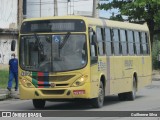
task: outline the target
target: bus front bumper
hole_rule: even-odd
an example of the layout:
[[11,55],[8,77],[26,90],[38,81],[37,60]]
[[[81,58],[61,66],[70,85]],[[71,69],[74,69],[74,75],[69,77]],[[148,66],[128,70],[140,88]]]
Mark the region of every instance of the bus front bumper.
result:
[[90,84],[88,83],[84,84],[83,86],[75,87],[59,88],[27,88],[22,85],[19,85],[20,93],[20,99],[63,99],[61,100],[65,99],[69,99],[82,98],[87,99],[91,98],[90,95]]

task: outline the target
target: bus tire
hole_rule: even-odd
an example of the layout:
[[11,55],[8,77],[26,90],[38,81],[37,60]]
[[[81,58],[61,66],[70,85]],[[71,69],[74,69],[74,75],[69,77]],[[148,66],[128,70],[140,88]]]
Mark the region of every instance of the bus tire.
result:
[[96,108],[101,108],[103,106],[104,100],[104,92],[105,94],[103,85],[102,81],[100,81],[99,90],[98,97],[96,98],[91,99],[91,105]]
[[126,94],[128,93],[120,93],[119,92],[118,97],[120,101],[125,101],[127,99],[127,95]]
[[133,77],[133,80],[132,91],[127,93],[127,99],[132,101],[135,100],[136,96],[137,86],[135,77]]
[[45,100],[39,99],[33,99],[32,102],[33,102],[33,106],[37,109],[43,109],[45,106]]

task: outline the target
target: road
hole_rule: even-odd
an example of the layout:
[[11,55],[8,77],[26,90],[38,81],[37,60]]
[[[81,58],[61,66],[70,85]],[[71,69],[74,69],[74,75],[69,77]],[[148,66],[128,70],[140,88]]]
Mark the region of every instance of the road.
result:
[[[47,102],[45,107],[44,111],[48,110],[51,111],[64,111],[62,110],[71,111],[112,111],[160,111],[160,81],[153,81],[151,85],[141,89],[137,92],[137,96],[135,101],[119,101],[117,95],[109,96],[105,97],[104,107],[99,109],[91,108],[93,107],[86,103],[76,102],[77,103],[69,102]],[[13,99],[9,99],[11,100],[0,101],[0,109],[1,111],[10,110],[35,110],[32,104],[32,101],[30,100],[25,100]],[[144,120],[151,120],[154,118],[147,118]],[[159,118],[156,118],[156,120],[160,120]],[[111,120],[114,118],[110,118]],[[128,119],[126,118],[125,118],[126,120]],[[91,117],[90,120],[92,119]],[[138,118],[141,119],[143,118]],[[89,119],[88,117],[87,119]],[[94,117],[93,119],[95,119]],[[101,119],[103,119],[102,117]]]

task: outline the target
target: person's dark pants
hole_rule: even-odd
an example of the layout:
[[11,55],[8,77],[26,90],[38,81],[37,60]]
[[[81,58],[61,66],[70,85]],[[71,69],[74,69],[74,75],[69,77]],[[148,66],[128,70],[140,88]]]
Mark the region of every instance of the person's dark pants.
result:
[[18,72],[14,72],[10,71],[9,73],[9,77],[8,86],[7,88],[11,89],[12,87],[12,82],[14,78],[15,80],[15,84],[16,82],[15,89],[16,91],[18,88]]

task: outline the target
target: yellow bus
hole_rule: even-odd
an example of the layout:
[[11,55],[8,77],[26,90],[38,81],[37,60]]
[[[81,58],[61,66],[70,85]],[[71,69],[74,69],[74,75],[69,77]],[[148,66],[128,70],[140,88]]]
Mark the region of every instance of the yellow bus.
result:
[[99,108],[103,106],[105,96],[110,95],[117,94],[120,100],[134,100],[136,97],[136,92],[138,89],[150,84],[152,80],[151,76],[152,72],[149,32],[148,28],[146,24],[141,25],[124,22],[120,22],[108,20],[91,18],[79,16],[61,16],[57,17],[41,18],[28,19],[24,20],[20,29],[19,44],[19,79],[20,99],[32,99],[35,108],[45,108],[45,101],[64,100],[69,100],[84,99],[90,102],[93,107]]

